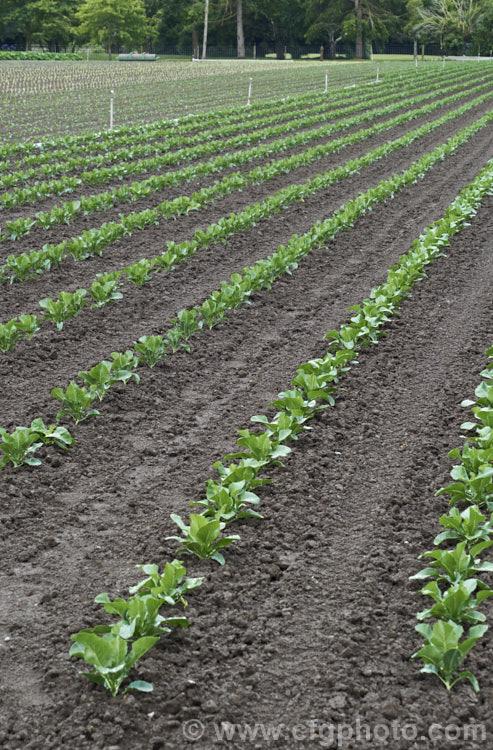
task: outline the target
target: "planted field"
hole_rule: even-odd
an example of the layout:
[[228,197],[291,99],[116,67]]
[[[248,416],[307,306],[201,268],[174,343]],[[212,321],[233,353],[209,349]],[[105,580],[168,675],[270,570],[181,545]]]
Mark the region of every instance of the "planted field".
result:
[[[485,748],[491,740],[490,566],[491,379],[486,352],[492,344],[493,67],[477,64],[389,69],[378,83],[266,101],[96,134],[90,132],[33,145],[13,139],[0,145],[0,389],[4,396],[0,422],[2,605],[0,647],[7,686],[0,705],[1,748],[121,748],[298,747]],[[420,582],[408,580],[428,564]]]

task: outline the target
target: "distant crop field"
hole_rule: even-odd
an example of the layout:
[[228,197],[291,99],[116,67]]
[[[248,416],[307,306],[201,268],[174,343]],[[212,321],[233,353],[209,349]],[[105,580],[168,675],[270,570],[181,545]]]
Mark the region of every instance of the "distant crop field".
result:
[[[216,64],[0,66],[9,104],[0,103],[4,137],[0,143],[0,500],[0,654],[8,687],[0,703],[0,747],[91,750],[146,750],[231,747],[341,747],[375,750],[384,736],[392,750],[423,747],[440,737],[440,747],[481,750],[490,732],[491,644],[486,626],[491,618],[493,473],[493,69],[489,63],[421,64],[375,64]],[[115,130],[108,131],[109,88],[115,91]]]
[[[192,62],[160,61],[148,63],[136,62],[114,62],[14,62],[0,61],[0,136],[5,139],[32,139],[108,128],[110,90],[115,92],[115,127],[150,122],[157,119],[206,112],[211,108],[245,105],[247,101],[249,84],[252,76],[252,101],[256,102],[307,93],[317,93],[325,89],[325,69],[329,70],[328,87],[351,84],[376,79],[376,63],[345,63],[253,61],[222,61]],[[405,70],[405,63],[381,63],[381,72]]]

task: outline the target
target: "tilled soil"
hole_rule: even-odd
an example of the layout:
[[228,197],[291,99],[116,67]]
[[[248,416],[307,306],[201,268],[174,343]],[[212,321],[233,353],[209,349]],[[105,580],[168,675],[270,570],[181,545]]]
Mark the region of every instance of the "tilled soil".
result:
[[[491,744],[491,643],[488,635],[467,659],[483,689],[477,697],[465,681],[450,695],[408,658],[421,643],[414,631],[415,613],[425,605],[408,577],[419,569],[418,554],[430,548],[447,501],[433,494],[446,481],[451,462],[446,453],[459,442],[462,399],[472,395],[485,363],[484,351],[492,342],[492,197],[431,268],[378,345],[362,352],[349,374],[334,408],[321,412],[281,468],[270,472],[274,483],[261,489],[263,521],[238,523],[241,542],[226,551],[227,565],[183,557],[190,575],[205,575],[204,585],[189,596],[190,629],[175,633],[143,658],[134,673],[154,683],[154,693],[113,698],[78,675],[81,665],[68,656],[71,632],[109,619],[93,599],[102,590],[119,597],[138,580],[135,564],[172,560],[177,547],[165,537],[175,532],[168,514],[189,512],[188,501],[199,498],[214,461],[235,449],[235,433],[289,385],[298,365],[325,352],[323,334],[347,320],[347,306],[362,300],[429,222],[441,217],[446,207],[493,155],[491,129],[484,129],[417,183],[376,208],[323,248],[312,252],[294,272],[229,316],[229,321],[192,339],[192,352],[173,355],[151,370],[141,369],[141,385],[113,389],[100,407],[104,415],[71,428],[77,443],[67,456],[48,451],[40,468],[4,469],[0,480],[2,549],[0,645],[5,686],[0,698],[0,746],[5,749],[66,748],[121,750],[198,747],[321,747],[478,750]],[[26,424],[38,414],[53,420],[57,407],[48,392],[112,351],[126,349],[139,334],[161,331],[169,315],[198,302],[232,272],[268,254],[371,184],[412,162],[422,149],[394,154],[359,177],[291,208],[222,246],[200,253],[187,264],[126,295],[122,304],[81,315],[56,336],[50,329],[2,357],[3,425]],[[232,738],[219,737],[222,722]],[[257,737],[241,736],[247,724]],[[438,743],[427,738],[433,724]]]

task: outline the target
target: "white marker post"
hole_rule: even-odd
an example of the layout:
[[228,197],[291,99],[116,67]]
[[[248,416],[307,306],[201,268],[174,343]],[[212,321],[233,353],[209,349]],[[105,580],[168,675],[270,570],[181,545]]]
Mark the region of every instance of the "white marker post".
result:
[[110,120],[109,131],[113,130],[114,109],[114,90],[111,90],[110,95],[111,93],[110,102]]
[[418,57],[419,56],[415,55],[415,69],[417,73],[418,70]]
[[380,65],[381,64],[377,63],[377,68],[376,79],[376,83],[379,83],[379,75]]
[[328,91],[328,69],[326,69],[325,74],[325,86],[324,93],[327,93]]
[[252,82],[253,80],[251,76],[249,80],[248,98],[247,102],[247,106],[251,106],[251,100],[252,86]]

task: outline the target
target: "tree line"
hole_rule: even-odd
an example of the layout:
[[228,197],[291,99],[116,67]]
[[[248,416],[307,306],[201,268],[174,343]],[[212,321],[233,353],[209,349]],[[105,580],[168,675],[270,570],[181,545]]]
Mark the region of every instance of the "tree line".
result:
[[90,45],[102,46],[109,54],[127,49],[150,51],[168,46],[192,49],[195,56],[207,56],[207,45],[234,47],[239,58],[245,57],[245,49],[254,45],[261,51],[262,46],[275,49],[278,58],[283,58],[286,46],[320,45],[325,58],[335,58],[337,44],[344,44],[356,58],[367,58],[370,49],[377,51],[387,40],[414,42],[416,53],[420,44],[438,44],[443,53],[474,51],[489,54],[493,44],[493,0],[82,0],[0,0],[0,44],[29,50],[33,44],[52,51]]

